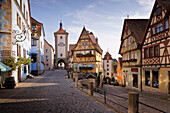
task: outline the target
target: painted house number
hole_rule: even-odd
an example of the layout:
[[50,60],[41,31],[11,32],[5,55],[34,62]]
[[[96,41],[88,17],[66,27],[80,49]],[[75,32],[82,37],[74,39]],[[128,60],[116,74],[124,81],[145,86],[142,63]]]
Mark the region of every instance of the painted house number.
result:
[[57,45],[62,47],[66,45],[62,42],[61,42]]

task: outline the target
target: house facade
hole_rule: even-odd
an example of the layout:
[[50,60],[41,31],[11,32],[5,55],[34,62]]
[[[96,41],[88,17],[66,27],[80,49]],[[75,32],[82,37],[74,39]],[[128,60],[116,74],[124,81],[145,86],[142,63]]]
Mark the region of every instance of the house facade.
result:
[[[1,7],[0,8],[0,15],[1,13],[0,20],[0,55],[1,59],[0,61],[3,62],[3,60],[11,56],[15,58],[15,60],[20,57],[27,58],[31,58],[30,54],[31,44],[31,25],[30,18],[31,20],[30,5],[29,0],[1,0],[0,3]],[[25,79],[28,74],[29,74],[30,70],[30,66],[28,65],[22,65],[21,68],[17,68],[16,71],[12,71],[12,75],[15,79],[16,84],[17,83]]]
[[117,69],[117,82],[120,84],[118,85],[122,85],[123,80],[122,69],[122,57],[120,57],[118,58]]
[[169,14],[170,8],[169,10],[170,5],[170,1],[168,0],[156,0],[152,11],[150,17],[145,34],[143,42],[142,51],[142,84],[143,90],[147,90],[165,93],[170,94],[170,39],[169,22],[170,12]]
[[104,74],[106,82],[109,83],[111,82],[113,75],[113,59],[109,52],[105,52],[107,53],[104,55],[103,61],[103,65],[105,73]]
[[39,22],[32,17],[31,18],[32,29],[31,42],[31,60],[32,58],[31,67],[31,74],[36,75],[42,74],[44,71],[44,43],[45,33],[44,29],[43,24]]
[[45,67],[44,65],[45,70],[50,70],[54,69],[54,49],[51,44],[49,44],[44,38],[44,61]]
[[74,68],[74,72],[77,72],[73,74],[76,74],[78,72],[83,73],[83,74],[92,72],[93,73],[97,73],[101,71],[102,71],[102,54],[103,50],[100,47],[98,43],[98,39],[96,38],[95,37],[93,33],[86,30],[85,27],[84,27],[76,44],[72,51],[73,51],[73,60]]
[[123,85],[126,85],[126,87],[132,89],[141,90],[141,74],[142,76],[141,67],[141,46],[144,35],[144,34],[148,20],[149,19],[125,19],[123,29],[122,31],[121,42],[119,53],[120,54],[122,55],[122,67],[123,81]]

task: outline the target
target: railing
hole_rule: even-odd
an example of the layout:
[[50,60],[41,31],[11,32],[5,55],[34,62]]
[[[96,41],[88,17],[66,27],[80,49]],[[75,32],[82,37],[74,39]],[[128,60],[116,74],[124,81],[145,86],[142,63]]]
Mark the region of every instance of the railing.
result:
[[[110,105],[115,108],[116,107],[118,112],[123,112],[121,111],[127,112],[127,111],[131,113],[134,113],[139,112],[139,104],[145,106],[158,112],[164,113],[168,113],[160,109],[156,108],[152,106],[139,101],[139,95],[140,94],[136,93],[129,92],[129,97],[131,98],[129,98],[115,94],[99,88],[90,88],[94,86],[89,85],[91,84],[87,85],[86,85],[82,83],[78,83],[82,85],[77,85],[77,88],[82,89],[80,90],[87,92],[85,93],[90,92],[91,92],[90,95],[101,100],[106,104]],[[124,103],[127,103],[127,105],[123,104]],[[78,81],[76,82],[75,80],[75,85]],[[135,109],[137,111],[134,111],[134,107]],[[136,98],[137,99],[132,99],[132,98]],[[123,102],[123,103],[121,101],[120,103],[121,99]],[[130,104],[132,103],[132,105],[128,105]],[[93,93],[94,91],[94,95]],[[133,96],[130,96],[131,95]],[[115,97],[117,98],[114,98]]]

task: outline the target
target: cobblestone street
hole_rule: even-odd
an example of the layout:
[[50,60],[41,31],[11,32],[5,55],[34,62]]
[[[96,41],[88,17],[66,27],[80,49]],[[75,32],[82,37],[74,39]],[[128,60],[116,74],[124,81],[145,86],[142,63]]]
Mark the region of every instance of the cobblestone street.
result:
[[14,89],[0,89],[0,113],[52,113],[94,113],[92,112],[96,113],[103,112],[101,113],[113,112],[113,111],[97,101],[73,87],[75,86],[63,77],[66,72],[63,70],[58,70],[56,71],[46,71],[43,75],[37,76],[33,79],[28,79],[25,81],[21,83]]
[[[139,92],[139,101],[146,104],[156,108],[164,111],[168,113],[170,113],[170,106],[169,108],[170,102],[170,95],[168,95],[160,93],[149,92],[143,91],[144,92]],[[128,93],[131,92],[137,92],[137,91],[124,88],[125,87],[117,86],[109,85],[105,84],[103,88],[104,89],[108,92],[124,97],[128,98]],[[122,99],[118,97],[107,94],[107,98],[108,98],[114,101],[115,102],[128,107],[128,100]],[[160,111],[155,110],[149,107],[139,104],[139,112],[142,113],[160,113]],[[125,113],[128,111],[121,108],[123,107],[118,106],[115,104],[113,106],[118,109],[125,112]]]

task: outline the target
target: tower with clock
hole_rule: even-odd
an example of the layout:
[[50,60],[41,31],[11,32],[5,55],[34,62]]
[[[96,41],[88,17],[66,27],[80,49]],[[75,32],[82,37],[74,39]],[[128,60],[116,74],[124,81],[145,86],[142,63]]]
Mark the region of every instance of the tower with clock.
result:
[[60,27],[58,31],[54,33],[55,39],[55,65],[54,63],[55,67],[59,67],[59,65],[61,65],[62,62],[64,65],[64,67],[66,67],[68,63],[67,59],[68,55],[68,34],[70,34],[65,31],[67,30],[63,30],[62,26],[62,22],[60,22]]

